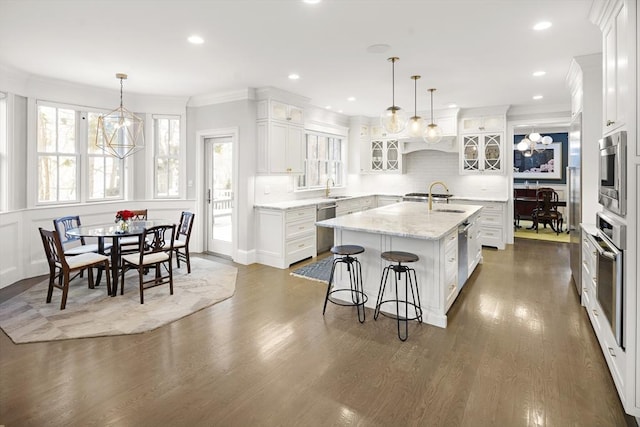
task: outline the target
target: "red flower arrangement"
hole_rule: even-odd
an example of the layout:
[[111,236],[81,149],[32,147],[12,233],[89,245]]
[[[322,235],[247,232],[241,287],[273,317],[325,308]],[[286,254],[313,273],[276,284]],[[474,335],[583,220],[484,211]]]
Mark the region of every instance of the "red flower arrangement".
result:
[[116,213],[116,222],[123,220],[125,221],[129,220],[135,216],[134,212],[133,212],[129,210],[121,210]]

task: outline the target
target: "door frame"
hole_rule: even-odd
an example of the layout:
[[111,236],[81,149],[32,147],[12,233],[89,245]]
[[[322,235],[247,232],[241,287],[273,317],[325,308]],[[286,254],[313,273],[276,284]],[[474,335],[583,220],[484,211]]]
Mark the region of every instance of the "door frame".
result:
[[[233,181],[232,185],[233,197],[232,222],[232,250],[231,257],[233,261],[237,261],[238,239],[238,188],[239,169],[238,148],[238,143],[239,127],[230,127],[228,128],[221,128],[196,131],[196,205],[197,213],[200,218],[205,218],[207,210],[206,207],[206,191],[204,183],[206,176],[205,171],[205,167],[207,160],[205,157],[205,140],[211,138],[231,138],[233,159],[232,172]],[[208,221],[203,221],[204,226],[202,232],[203,252],[207,252],[208,233],[209,233]]]

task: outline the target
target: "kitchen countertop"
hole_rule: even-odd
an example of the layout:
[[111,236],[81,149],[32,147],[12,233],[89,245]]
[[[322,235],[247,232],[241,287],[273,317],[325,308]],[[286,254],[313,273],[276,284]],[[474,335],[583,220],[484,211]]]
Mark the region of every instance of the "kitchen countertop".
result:
[[[437,204],[431,212],[428,211],[426,203],[402,202],[391,205],[317,222],[316,225],[325,227],[413,238],[431,240],[438,240],[464,222],[470,217],[481,210],[483,206],[448,204]],[[464,212],[459,213],[437,211],[444,210],[459,210]]]
[[[334,202],[374,196],[399,197],[403,197],[403,195],[391,194],[359,194],[344,196],[334,196],[340,198],[328,198],[322,197],[284,201],[280,202],[264,203],[259,203],[253,204],[255,208],[279,210],[286,210]],[[464,196],[452,196],[449,200],[463,200],[483,202],[502,202],[506,203],[509,199],[506,197],[486,197]]]

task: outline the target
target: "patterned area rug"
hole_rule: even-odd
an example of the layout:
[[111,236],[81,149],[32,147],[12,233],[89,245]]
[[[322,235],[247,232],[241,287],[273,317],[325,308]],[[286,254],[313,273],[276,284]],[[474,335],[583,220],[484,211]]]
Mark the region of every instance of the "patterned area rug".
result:
[[317,262],[309,264],[297,269],[290,273],[291,275],[307,279],[321,282],[328,283],[330,275],[333,260],[333,256],[329,256]]
[[549,227],[540,226],[537,234],[535,230],[530,230],[527,228],[532,226],[532,221],[525,220],[521,220],[520,223],[521,228],[517,229],[514,234],[515,238],[520,238],[541,240],[557,242],[569,243],[569,235],[565,231],[558,234]]
[[106,283],[104,278],[99,286],[94,289],[87,288],[87,277],[78,277],[71,282],[65,310],[60,310],[61,290],[54,289],[52,303],[45,303],[49,279],[32,287],[26,291],[0,304],[0,328],[16,343],[21,343],[140,333],[150,331],[231,297],[235,291],[237,268],[209,260],[193,257],[191,261],[192,273],[187,275],[184,262],[181,269],[174,269],[174,295],[170,295],[168,286],[161,286],[144,291],[144,304],[140,305],[137,272],[131,271],[126,275],[124,294],[111,297],[106,296]]

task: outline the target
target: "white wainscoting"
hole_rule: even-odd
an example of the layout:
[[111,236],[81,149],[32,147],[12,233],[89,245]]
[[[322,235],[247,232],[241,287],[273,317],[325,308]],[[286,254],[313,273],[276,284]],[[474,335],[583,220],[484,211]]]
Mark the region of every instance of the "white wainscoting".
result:
[[[87,225],[114,222],[116,211],[126,209],[148,209],[148,215],[150,219],[167,219],[174,220],[177,226],[182,211],[188,211],[195,212],[195,200],[152,200],[146,201],[107,203],[90,203],[78,205],[47,207],[40,207],[32,209],[0,213],[0,289],[17,281],[49,273],[40,236],[38,232],[38,227],[54,230],[52,219],[69,215],[79,215],[83,225]],[[203,226],[200,218],[196,218],[193,227],[190,248],[193,253],[201,252],[203,247]]]

